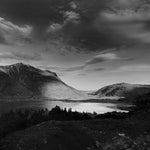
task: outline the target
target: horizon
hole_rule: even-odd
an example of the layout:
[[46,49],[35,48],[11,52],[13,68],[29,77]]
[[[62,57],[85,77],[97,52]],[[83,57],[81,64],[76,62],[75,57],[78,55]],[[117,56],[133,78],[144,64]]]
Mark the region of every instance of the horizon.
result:
[[7,65],[20,62],[34,66],[41,69],[46,69],[57,73],[60,78],[69,85],[77,89],[87,91],[92,90],[96,90],[108,85],[123,82],[134,84],[150,84],[150,49],[150,30],[149,25],[150,15],[150,2],[147,0],[114,0],[110,1],[102,0],[96,0],[92,3],[88,0],[78,1],[80,0],[70,0],[63,2],[56,0],[19,0],[21,1],[15,0],[13,2],[10,0],[0,0],[0,65]]
[[[116,82],[102,86],[98,86],[100,87],[97,89],[86,89],[88,90],[84,89],[77,89],[76,87],[70,86],[72,87],[78,90],[88,92],[96,91],[104,87],[112,85],[121,84],[125,84],[140,85],[150,85],[150,84],[146,83],[147,84],[137,83],[136,83],[122,82],[124,81],[120,82]],[[0,65],[0,67],[11,66],[22,65],[20,64],[33,67],[39,69],[43,71],[46,71],[46,69],[41,69],[33,65],[25,63],[19,62],[17,63],[5,65]],[[69,84],[63,80],[60,78],[62,77],[59,77],[59,76],[55,71],[54,74],[55,72],[58,76],[59,78],[68,85],[71,86]],[[52,70],[47,70],[50,71]]]

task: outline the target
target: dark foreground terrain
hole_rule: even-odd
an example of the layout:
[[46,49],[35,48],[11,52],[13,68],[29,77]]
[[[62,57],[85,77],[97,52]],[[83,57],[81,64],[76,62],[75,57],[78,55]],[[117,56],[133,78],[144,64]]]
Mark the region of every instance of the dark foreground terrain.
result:
[[44,110],[33,112],[35,111],[22,111],[12,112],[1,117],[1,122],[3,118],[3,121],[0,125],[1,140],[0,141],[0,149],[3,150],[150,150],[150,113],[149,100],[144,102],[137,104],[137,108],[127,114],[123,113],[110,113],[102,115],[92,114],[72,113],[74,112],[59,109],[58,106],[51,111]]

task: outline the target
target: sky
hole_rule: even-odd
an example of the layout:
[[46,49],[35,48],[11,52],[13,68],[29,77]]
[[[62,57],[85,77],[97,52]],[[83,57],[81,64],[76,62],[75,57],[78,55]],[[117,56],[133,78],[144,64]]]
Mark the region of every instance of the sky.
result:
[[111,84],[123,82],[145,84],[150,84],[150,21],[150,0],[68,0],[0,0],[0,65],[7,65],[20,62],[34,66],[45,70],[46,69],[56,72],[64,82],[80,90],[96,90],[104,86]]

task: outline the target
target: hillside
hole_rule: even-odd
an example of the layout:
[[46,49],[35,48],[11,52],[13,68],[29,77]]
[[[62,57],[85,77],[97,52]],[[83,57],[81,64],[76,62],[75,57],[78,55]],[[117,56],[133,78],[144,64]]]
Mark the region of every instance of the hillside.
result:
[[21,63],[11,65],[7,66],[0,66],[0,100],[19,100],[24,99],[22,100],[34,99],[32,100],[39,99],[77,99],[86,95],[83,93],[69,86],[62,81],[57,75],[57,74],[48,70],[41,70],[32,66],[23,64]]
[[27,150],[31,149],[36,150],[149,150],[150,146],[150,132],[149,128],[150,118],[150,111],[141,110],[135,113],[131,116],[124,119],[125,118],[116,119],[112,118],[108,118],[94,120],[72,121],[46,121],[31,127],[24,130],[19,131],[15,132],[0,140],[0,150]]
[[132,98],[147,94],[148,93],[150,92],[150,85],[144,85],[134,84],[122,83],[118,83],[120,84],[115,84],[107,86],[104,87],[94,93],[94,95],[96,95],[100,97],[117,97]]

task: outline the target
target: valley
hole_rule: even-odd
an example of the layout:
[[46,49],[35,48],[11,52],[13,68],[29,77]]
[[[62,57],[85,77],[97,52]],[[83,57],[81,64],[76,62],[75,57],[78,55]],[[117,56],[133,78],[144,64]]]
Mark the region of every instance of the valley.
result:
[[149,102],[150,96],[150,85],[144,85],[124,83],[119,83],[107,86],[93,92],[83,92],[71,87],[62,81],[57,75],[57,74],[48,70],[41,70],[32,66],[19,63],[8,66],[1,66],[0,69],[0,127],[0,150],[27,150],[31,149],[36,150],[81,150],[140,150],[144,150],[150,147],[150,133],[149,126],[150,120],[149,116],[150,112]]

